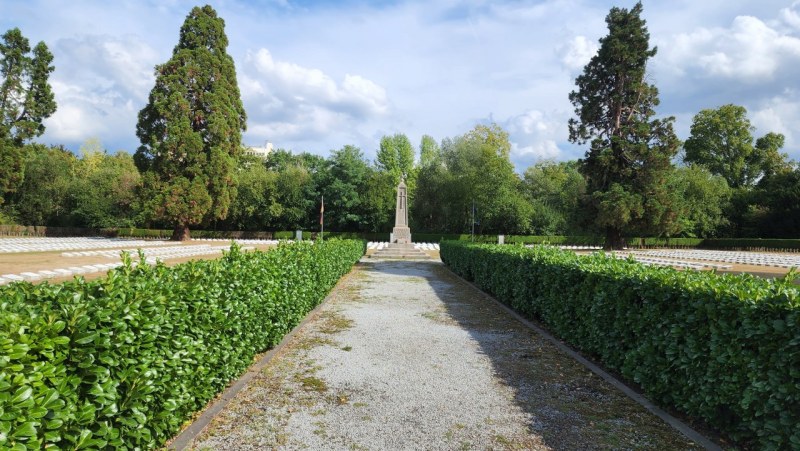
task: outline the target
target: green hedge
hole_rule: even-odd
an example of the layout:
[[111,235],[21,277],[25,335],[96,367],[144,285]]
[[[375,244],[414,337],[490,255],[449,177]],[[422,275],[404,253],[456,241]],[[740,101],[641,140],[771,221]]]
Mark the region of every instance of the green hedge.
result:
[[0,449],[156,448],[173,436],[186,421],[250,365],[255,355],[278,343],[326,294],[365,252],[365,242],[332,240],[324,243],[288,243],[268,252],[242,252],[235,246],[219,260],[196,261],[172,267],[130,264],[130,260],[103,279],[88,282],[80,278],[59,285],[18,283],[0,287]]
[[702,419],[742,443],[753,443],[764,449],[800,449],[800,295],[797,287],[787,280],[770,281],[747,275],[737,276],[645,266],[629,260],[619,260],[602,255],[582,256],[548,247],[529,249],[519,246],[473,245],[457,242],[444,242],[441,247],[441,259],[455,272],[521,313],[542,321],[555,334],[638,384],[652,400]]
[[747,250],[761,249],[772,250],[800,250],[800,239],[760,239],[756,238],[752,239],[740,238],[735,239],[705,239],[700,245],[700,247],[712,249],[724,249]]

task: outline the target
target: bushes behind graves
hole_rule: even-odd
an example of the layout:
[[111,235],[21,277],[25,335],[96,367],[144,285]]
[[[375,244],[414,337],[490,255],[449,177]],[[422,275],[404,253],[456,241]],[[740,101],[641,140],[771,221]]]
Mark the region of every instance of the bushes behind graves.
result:
[[639,385],[652,400],[702,419],[737,440],[754,443],[762,449],[800,449],[800,296],[797,288],[788,279],[774,282],[746,275],[737,276],[645,266],[630,260],[619,260],[601,255],[583,256],[549,247],[527,249],[521,246],[476,245],[452,241],[441,244],[441,258],[452,270],[523,314],[541,321],[555,334]]
[[219,260],[189,262],[174,267],[134,265],[126,257],[124,266],[110,272],[106,278],[88,282],[80,278],[59,285],[18,283],[0,288],[0,449],[39,449],[50,446],[67,449],[95,448],[154,448],[177,432],[181,425],[251,364],[255,355],[278,343],[326,294],[365,252],[365,242],[332,240],[324,243],[284,244],[269,252],[242,252],[235,246]]

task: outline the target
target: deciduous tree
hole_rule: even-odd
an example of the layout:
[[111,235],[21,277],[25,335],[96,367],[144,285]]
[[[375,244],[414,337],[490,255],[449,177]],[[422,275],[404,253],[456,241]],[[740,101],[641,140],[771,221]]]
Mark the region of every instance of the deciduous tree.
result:
[[689,138],[685,141],[685,162],[704,166],[714,174],[723,176],[731,188],[752,187],[762,177],[787,169],[786,155],[779,152],[784,144],[783,134],[769,133],[755,141],[752,135],[754,128],[747,117],[747,110],[741,106],[729,104],[715,109],[704,109],[694,117]]
[[687,167],[680,167],[675,169],[668,183],[669,189],[677,194],[678,203],[680,207],[678,235],[688,237],[710,238],[719,236],[729,222],[725,214],[730,206],[730,202],[733,192],[723,177],[712,174],[705,168],[697,165],[692,165]]
[[613,7],[606,18],[609,34],[600,39],[600,48],[576,80],[577,90],[570,93],[569,98],[574,107],[577,118],[569,121],[570,141],[579,144],[590,143],[590,147],[581,163],[581,170],[587,179],[595,225],[605,230],[607,248],[622,248],[624,234],[634,230],[660,234],[669,233],[677,217],[674,207],[670,205],[673,198],[665,188],[665,183],[672,169],[671,158],[677,153],[679,142],[673,130],[673,118],[653,119],[655,107],[659,104],[657,88],[646,80],[646,62],[656,54],[656,48],[650,48],[646,22],[641,17],[643,8],[640,1],[631,10]]
[[26,176],[16,192],[9,196],[9,206],[14,210],[17,221],[25,225],[36,225],[59,226],[70,225],[70,202],[69,195],[70,187],[75,177],[76,168],[79,162],[75,156],[67,150],[59,147],[52,148],[37,144],[28,144],[26,148],[25,170]]
[[72,226],[99,228],[106,227],[130,227],[134,225],[135,207],[138,203],[135,194],[141,178],[130,154],[121,150],[112,156],[104,151],[85,153],[76,166],[75,177],[69,188]]
[[368,227],[369,221],[365,213],[365,193],[369,188],[368,183],[372,169],[359,148],[351,145],[345,145],[342,149],[333,151],[328,161],[328,168],[324,178],[321,182],[320,191],[325,197],[325,227],[333,231],[363,231]]
[[144,174],[145,192],[154,197],[153,208],[154,217],[174,224],[173,240],[189,239],[189,226],[225,218],[236,193],[234,170],[241,151],[241,134],[246,128],[246,116],[241,100],[233,60],[226,52],[228,40],[224,30],[224,22],[209,5],[192,9],[181,28],[179,40],[169,61],[155,68],[156,80],[147,105],[139,114],[137,134],[142,144],[135,155],[137,165]]
[[420,144],[420,167],[425,168],[430,166],[440,160],[441,148],[432,136],[427,135],[423,135]]
[[523,179],[523,188],[525,196],[533,206],[535,213],[532,224],[535,233],[546,235],[562,235],[573,234],[579,231],[579,221],[581,217],[581,203],[586,191],[586,181],[579,171],[577,161],[562,162],[542,161],[526,169]]
[[379,170],[391,174],[389,179],[396,188],[401,179],[405,180],[407,187],[409,199],[413,200],[416,190],[417,169],[414,164],[414,149],[406,135],[401,133],[397,133],[391,136],[383,136],[380,142],[380,148],[377,154],[376,166]]

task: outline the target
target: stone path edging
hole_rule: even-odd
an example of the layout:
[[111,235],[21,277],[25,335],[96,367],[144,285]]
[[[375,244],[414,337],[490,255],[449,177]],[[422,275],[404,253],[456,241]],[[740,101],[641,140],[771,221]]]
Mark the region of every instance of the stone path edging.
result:
[[627,396],[680,432],[685,436],[699,445],[710,451],[722,451],[722,448],[680,420],[660,408],[618,379],[578,353],[565,343],[538,326],[492,296],[486,293],[474,284],[453,273],[445,264],[446,269],[466,283],[483,292],[485,296],[512,316],[518,321],[544,338],[560,350],[621,391]]
[[348,273],[341,278],[321,303],[316,306],[298,325],[285,335],[279,344],[265,353],[257,362],[250,366],[242,376],[225,389],[219,397],[209,406],[186,428],[182,431],[170,442],[166,445],[166,449],[181,451],[194,441],[217,414],[226,407],[235,396],[275,357],[279,354],[282,350],[306,324],[314,320],[324,306],[332,297],[342,281],[353,273],[353,269]]

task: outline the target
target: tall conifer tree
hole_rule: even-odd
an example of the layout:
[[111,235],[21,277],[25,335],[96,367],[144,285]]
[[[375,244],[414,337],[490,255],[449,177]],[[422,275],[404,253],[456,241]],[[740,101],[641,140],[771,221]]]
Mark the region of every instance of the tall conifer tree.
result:
[[15,191],[23,179],[24,144],[30,140],[43,134],[45,130],[43,120],[56,112],[56,104],[52,90],[48,80],[54,69],[52,65],[53,56],[44,42],[39,42],[32,50],[28,39],[24,37],[18,27],[3,33],[0,45],[0,204],[5,193]]
[[657,88],[646,81],[646,66],[648,59],[656,54],[656,48],[649,48],[649,36],[645,21],[641,18],[642,6],[640,1],[630,10],[613,7],[606,18],[609,34],[600,39],[600,48],[576,80],[577,90],[570,93],[569,98],[575,108],[577,119],[570,119],[570,142],[582,144],[590,141],[590,147],[581,163],[581,171],[587,177],[590,200],[588,207],[592,210],[595,224],[606,231],[606,248],[621,248],[624,244],[623,236],[627,232],[669,234],[677,218],[670,194],[664,187],[672,167],[670,160],[677,153],[679,142],[673,130],[674,117],[658,120],[651,119],[659,102]]
[[241,149],[241,133],[246,129],[246,116],[241,100],[233,60],[226,52],[228,41],[224,31],[224,22],[210,6],[193,8],[181,27],[179,41],[170,60],[155,69],[156,80],[147,105],[139,114],[137,134],[142,144],[135,154],[136,164],[144,174],[145,191],[151,193],[152,209],[155,218],[174,224],[173,240],[189,239],[189,227],[226,217],[236,193],[234,172]]

